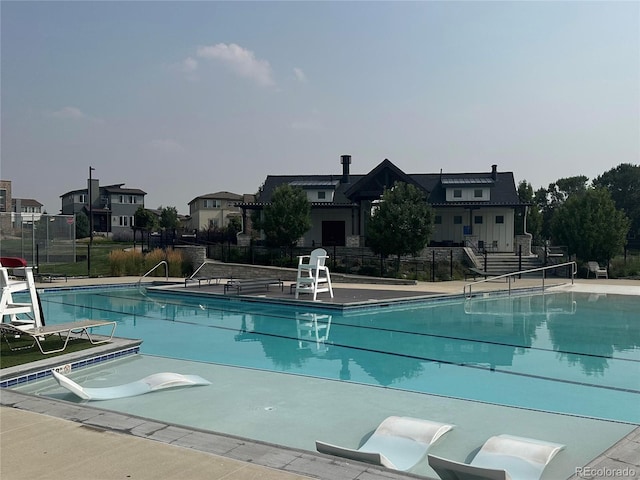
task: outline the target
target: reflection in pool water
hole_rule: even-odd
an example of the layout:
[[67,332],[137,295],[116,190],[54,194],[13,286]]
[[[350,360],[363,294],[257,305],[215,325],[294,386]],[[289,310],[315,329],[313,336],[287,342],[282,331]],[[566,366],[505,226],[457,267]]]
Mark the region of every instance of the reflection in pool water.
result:
[[141,352],[166,357],[246,367],[362,383],[473,400],[640,423],[640,325],[637,320],[640,297],[562,293],[429,302],[343,311],[327,310],[288,305],[273,305],[162,293],[142,294],[134,289],[46,291],[41,298],[48,323],[91,318],[117,319],[117,336],[144,339]]

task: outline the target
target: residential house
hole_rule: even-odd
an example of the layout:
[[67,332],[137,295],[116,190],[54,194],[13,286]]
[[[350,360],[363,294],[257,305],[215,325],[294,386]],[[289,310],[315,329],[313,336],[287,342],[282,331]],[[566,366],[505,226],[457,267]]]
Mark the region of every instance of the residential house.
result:
[[99,180],[91,178],[88,182],[88,188],[70,191],[61,195],[62,207],[62,214],[73,215],[83,211],[90,219],[90,225],[93,225],[93,231],[99,235],[103,235],[119,239],[132,239],[135,213],[139,207],[144,207],[144,198],[147,193],[139,189],[129,188],[124,188],[124,183],[103,186],[99,186]]
[[354,174],[350,173],[351,155],[342,155],[342,174],[312,175],[269,175],[260,189],[255,202],[237,203],[246,218],[250,210],[261,210],[268,204],[275,189],[284,184],[302,188],[306,193],[311,205],[312,227],[297,244],[303,246],[339,246],[360,247],[365,246],[366,226],[372,208],[381,197],[385,188],[390,188],[397,181],[414,185],[422,191],[435,212],[435,227],[430,246],[456,246],[471,245],[481,250],[486,248],[496,252],[516,252],[517,243],[524,240],[515,238],[515,215],[517,210],[527,207],[519,200],[512,172],[499,172],[495,164],[486,172],[464,173],[433,173],[407,174],[386,158],[367,174]]
[[241,195],[225,191],[217,192],[199,196],[189,202],[189,215],[188,228],[196,231],[222,229],[228,225],[231,217],[241,217],[241,209],[235,205],[245,198]]
[[12,223],[14,227],[18,227],[23,223],[39,221],[41,217],[43,204],[36,200],[31,199],[11,198],[12,212]]
[[12,182],[9,180],[0,180],[0,227],[3,232],[8,234],[12,228],[21,228],[24,223],[32,224],[40,220],[43,204],[36,200],[15,198],[12,195]]

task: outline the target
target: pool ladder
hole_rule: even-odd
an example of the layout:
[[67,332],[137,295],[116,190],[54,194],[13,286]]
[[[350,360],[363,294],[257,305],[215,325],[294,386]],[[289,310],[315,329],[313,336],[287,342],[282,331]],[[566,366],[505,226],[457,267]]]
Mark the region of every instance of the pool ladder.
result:
[[140,277],[140,278],[137,283],[139,287],[142,281],[142,280],[150,274],[154,272],[157,268],[164,264],[165,268],[165,273],[166,281],[168,281],[168,279],[169,267],[167,262],[163,260],[164,261],[161,261],[146,273]]

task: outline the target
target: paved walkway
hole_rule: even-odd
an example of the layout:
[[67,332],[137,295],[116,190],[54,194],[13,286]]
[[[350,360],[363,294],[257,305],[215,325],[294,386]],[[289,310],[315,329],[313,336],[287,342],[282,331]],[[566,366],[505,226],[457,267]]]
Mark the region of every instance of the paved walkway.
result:
[[[234,480],[257,479],[294,479],[317,478],[331,480],[351,479],[363,480],[415,478],[424,478],[306,452],[172,425],[165,425],[141,418],[98,410],[86,406],[4,390],[0,396],[0,478],[6,479],[128,479],[217,479]],[[640,479],[640,429],[636,429],[576,474],[572,479]],[[336,285],[336,288],[412,292],[417,296],[437,294],[461,294],[465,282],[425,283],[410,286],[368,285]],[[619,293],[640,295],[640,281],[592,280],[577,280],[573,286],[561,287],[597,293]],[[39,287],[113,284],[114,278],[47,283]],[[486,283],[475,287],[473,291],[504,289],[506,284]],[[517,281],[517,288],[537,286],[540,281],[527,279]],[[138,278],[120,278],[118,282],[135,283]]]

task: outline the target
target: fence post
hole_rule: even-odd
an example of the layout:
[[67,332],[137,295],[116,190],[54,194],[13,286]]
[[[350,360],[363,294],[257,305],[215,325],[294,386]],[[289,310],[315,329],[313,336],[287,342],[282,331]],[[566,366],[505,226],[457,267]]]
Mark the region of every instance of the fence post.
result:
[[435,250],[436,249],[432,250],[432,256],[431,275],[431,281],[434,282],[435,280]]
[[[519,257],[518,270],[520,272],[522,271],[522,246],[520,243],[519,247],[518,256]],[[522,278],[521,273],[519,275],[519,279],[521,279]]]
[[450,253],[450,279],[453,280],[453,251],[451,248]]

